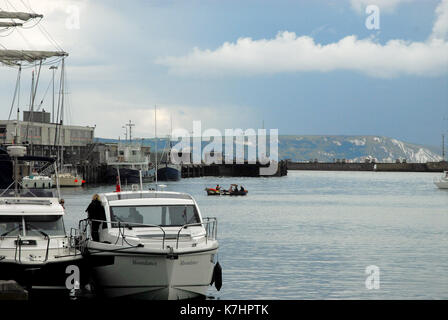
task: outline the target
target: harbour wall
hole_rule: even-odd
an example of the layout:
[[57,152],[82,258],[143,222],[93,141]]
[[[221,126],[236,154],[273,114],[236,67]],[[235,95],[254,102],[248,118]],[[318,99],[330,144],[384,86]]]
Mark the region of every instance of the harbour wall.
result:
[[295,162],[287,161],[287,170],[311,170],[334,171],[368,171],[391,172],[439,172],[448,171],[448,161],[420,163],[375,163],[371,162],[367,163],[346,163],[312,162]]
[[[260,169],[268,166],[257,163],[253,164],[245,163],[240,164],[234,163],[230,164],[212,164],[208,165],[202,164],[193,165],[195,164],[186,165],[182,165],[182,178],[190,178],[208,176],[235,177],[261,177]],[[287,161],[279,161],[276,173],[274,175],[264,176],[267,177],[278,177],[287,175]]]

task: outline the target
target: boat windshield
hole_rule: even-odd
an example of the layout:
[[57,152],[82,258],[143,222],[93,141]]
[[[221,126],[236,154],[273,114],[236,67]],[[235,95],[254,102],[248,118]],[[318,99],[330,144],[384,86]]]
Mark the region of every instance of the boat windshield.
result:
[[[65,231],[62,216],[56,215],[52,215],[20,216],[13,215],[9,216],[0,216],[0,236],[8,236],[17,237],[18,235],[23,236],[42,236],[45,234],[51,236],[65,236]],[[25,223],[26,229],[23,228],[23,223]]]
[[[138,224],[144,224],[164,226],[180,226],[188,224],[200,223],[199,215],[195,206],[193,205],[167,205],[163,206],[111,206],[111,221],[116,222],[131,223],[129,224],[135,223],[134,227],[138,227]],[[117,224],[113,224],[113,226],[117,226]]]

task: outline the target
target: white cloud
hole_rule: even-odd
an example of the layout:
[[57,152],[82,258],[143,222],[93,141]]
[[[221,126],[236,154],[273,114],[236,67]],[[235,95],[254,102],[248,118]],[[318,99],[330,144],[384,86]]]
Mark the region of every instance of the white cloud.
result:
[[442,2],[437,7],[435,12],[436,16],[436,20],[433,26],[431,38],[441,39],[445,39],[446,40],[448,33],[448,0],[442,0]]
[[313,38],[306,36],[299,37],[293,32],[281,32],[273,39],[252,40],[251,38],[239,38],[236,43],[225,43],[216,50],[201,50],[196,48],[189,55],[181,57],[167,57],[158,59],[157,63],[168,66],[171,72],[180,74],[219,75],[239,74],[244,75],[269,74],[291,72],[316,71],[325,72],[337,70],[347,70],[356,71],[378,77],[391,77],[401,75],[437,75],[447,71],[448,63],[448,45],[445,41],[434,39],[427,42],[408,42],[401,40],[392,40],[383,45],[375,42],[370,39],[358,39],[354,36],[348,36],[335,43],[323,45],[314,42]]
[[[359,39],[355,36],[346,36],[337,42],[324,45],[317,43],[310,36],[298,36],[293,32],[284,31],[278,33],[275,38],[255,40],[248,38],[240,38],[234,43],[226,42],[215,50],[194,48],[189,55],[178,57],[164,57],[157,59],[156,63],[169,67],[170,72],[183,75],[188,74],[221,76],[222,75],[252,75],[312,71],[327,72],[337,70],[355,71],[376,77],[393,77],[403,75],[434,76],[446,73],[448,69],[448,44],[445,40],[448,28],[448,0],[443,0],[437,7],[433,33],[425,42],[413,42],[401,40],[391,40],[383,45],[371,39]],[[400,1],[390,1],[396,4]]]
[[381,10],[383,10],[387,12],[393,12],[399,5],[403,3],[407,3],[415,1],[416,0],[350,0],[351,5],[354,9],[360,13],[364,13],[366,7],[370,5],[374,5],[378,6]]

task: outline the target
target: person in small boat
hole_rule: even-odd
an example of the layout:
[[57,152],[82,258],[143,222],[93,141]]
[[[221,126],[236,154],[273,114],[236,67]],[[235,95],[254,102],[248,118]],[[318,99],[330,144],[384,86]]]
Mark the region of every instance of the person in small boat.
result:
[[[105,211],[98,194],[94,194],[91,202],[87,208],[86,211],[88,214],[88,219],[91,220],[91,233],[93,241],[99,241],[99,229],[101,225],[101,221],[92,221],[95,220],[100,220],[104,221],[106,220]],[[105,221],[103,222],[103,229],[106,225]]]
[[243,186],[242,187],[241,185],[240,192],[245,192],[245,190]]
[[218,191],[220,191],[221,188],[220,187],[218,183],[215,189]]
[[143,217],[135,207],[131,207],[130,210],[129,216],[128,217],[130,222],[141,223],[143,223]]

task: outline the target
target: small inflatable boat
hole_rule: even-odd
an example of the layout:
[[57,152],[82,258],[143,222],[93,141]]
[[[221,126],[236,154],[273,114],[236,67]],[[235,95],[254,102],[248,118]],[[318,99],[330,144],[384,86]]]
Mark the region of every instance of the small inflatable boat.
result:
[[222,195],[239,196],[243,196],[247,195],[248,191],[249,190],[244,190],[236,189],[236,190],[232,187],[237,187],[237,185],[233,183],[229,189],[230,190],[211,188],[206,188],[205,190],[209,196],[216,195]]

